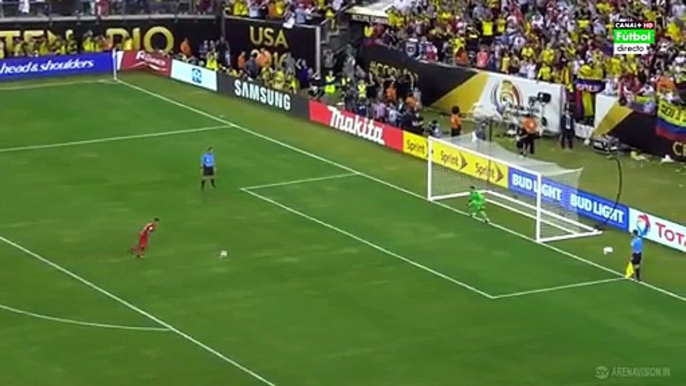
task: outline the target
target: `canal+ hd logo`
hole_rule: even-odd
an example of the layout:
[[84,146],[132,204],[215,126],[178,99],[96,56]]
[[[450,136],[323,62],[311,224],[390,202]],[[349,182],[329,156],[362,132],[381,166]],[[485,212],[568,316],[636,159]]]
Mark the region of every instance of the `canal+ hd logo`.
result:
[[651,45],[655,44],[655,23],[651,22],[618,21],[614,23],[613,38],[613,49],[614,55],[645,55],[649,53]]

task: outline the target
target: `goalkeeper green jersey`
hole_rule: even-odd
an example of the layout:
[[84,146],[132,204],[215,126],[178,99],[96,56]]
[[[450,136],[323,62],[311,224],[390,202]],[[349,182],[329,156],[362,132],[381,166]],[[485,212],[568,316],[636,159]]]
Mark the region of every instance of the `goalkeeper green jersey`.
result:
[[481,203],[485,203],[485,199],[484,195],[480,192],[476,191],[471,191],[470,194],[469,199],[470,203],[481,204]]

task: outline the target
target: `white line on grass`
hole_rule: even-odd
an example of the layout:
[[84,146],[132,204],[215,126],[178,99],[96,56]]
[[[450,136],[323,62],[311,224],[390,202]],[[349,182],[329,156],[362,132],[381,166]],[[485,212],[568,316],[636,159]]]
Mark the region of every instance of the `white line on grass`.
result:
[[4,237],[0,236],[0,241],[5,243],[25,253],[80,282],[85,285],[107,297],[121,304],[131,310],[153,321],[190,342],[246,373],[256,379],[269,386],[274,386],[276,385],[262,376],[216,350],[148,312],[134,305],[84,278],[54,262]]
[[527,295],[535,294],[544,293],[567,289],[583,287],[596,285],[605,283],[628,280],[624,278],[609,278],[611,279],[606,279],[587,282],[557,286],[525,291],[511,293],[499,295],[495,295],[494,299],[499,299],[517,297]]
[[[242,126],[162,95],[132,84],[119,80],[119,83],[123,85],[156,98],[214,120],[221,123],[231,126],[241,131],[254,136],[312,158],[329,164],[371,180],[388,187],[426,201],[426,197],[417,193],[398,186],[323,157],[286,143]],[[606,267],[546,243],[539,243],[530,237],[498,224],[490,223],[491,226],[559,253],[573,259],[592,266],[610,273],[616,276],[624,277],[623,273]],[[678,300],[686,302],[686,297],[677,294],[642,281],[637,283],[643,286]],[[470,216],[468,213],[452,207],[440,202],[432,201],[428,201],[434,204],[461,215]]]
[[489,299],[494,299],[493,296],[476,288],[435,270],[389,250],[378,245],[335,226],[311,216],[264,196],[244,188],[243,191],[259,199],[281,208],[293,214],[297,215],[327,228],[357,241],[385,254],[400,260],[424,271],[448,281],[459,286],[474,292]]
[[358,176],[358,173],[345,173],[343,174],[339,174],[327,176],[295,180],[288,181],[268,184],[258,185],[247,187],[240,188],[246,190],[254,190],[278,187],[316,182],[336,179],[340,179],[349,177]]
[[136,326],[120,325],[101,323],[89,322],[71,319],[62,318],[45,315],[22,310],[1,304],[0,305],[0,309],[30,317],[49,321],[82,326],[100,328],[124,330],[158,332],[169,332],[169,328],[159,327],[150,327]]
[[98,80],[87,80],[64,82],[54,82],[34,84],[21,84],[3,87],[0,87],[0,91],[16,91],[36,89],[50,88],[55,87],[63,87],[77,85],[95,84],[98,83],[102,84],[105,83],[114,83],[113,80],[107,80],[102,79]]
[[153,133],[139,134],[86,140],[38,145],[32,145],[7,148],[0,148],[0,153],[16,152],[21,151],[55,148],[110,142],[137,139],[141,139],[188,134],[201,132],[214,131],[231,127],[230,125],[223,124],[225,125],[203,127],[191,129],[187,129]]

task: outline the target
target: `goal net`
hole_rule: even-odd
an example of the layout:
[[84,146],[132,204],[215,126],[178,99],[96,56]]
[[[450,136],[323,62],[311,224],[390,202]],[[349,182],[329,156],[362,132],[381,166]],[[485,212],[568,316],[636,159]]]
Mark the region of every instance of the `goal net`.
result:
[[592,227],[579,221],[578,213],[571,203],[575,202],[582,169],[565,169],[555,164],[523,157],[507,150],[496,143],[475,139],[471,134],[443,139],[429,138],[427,195],[429,200],[434,201],[464,197],[468,195],[471,186],[484,193],[489,205],[495,205],[522,216],[532,219],[535,224],[534,234],[536,242],[547,242],[596,235],[602,233]]

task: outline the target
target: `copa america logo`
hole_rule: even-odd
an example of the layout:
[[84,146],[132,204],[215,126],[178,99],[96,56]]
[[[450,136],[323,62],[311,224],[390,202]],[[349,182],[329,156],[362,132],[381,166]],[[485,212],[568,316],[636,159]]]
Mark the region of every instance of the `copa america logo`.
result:
[[639,233],[641,235],[645,235],[649,232],[651,227],[651,223],[649,218],[648,215],[644,214],[640,214],[637,218],[636,223],[636,229]]
[[503,80],[498,85],[493,87],[491,91],[491,103],[496,106],[496,110],[502,115],[508,108],[517,107],[522,105],[522,99],[523,99],[521,90],[512,82],[508,80]]

